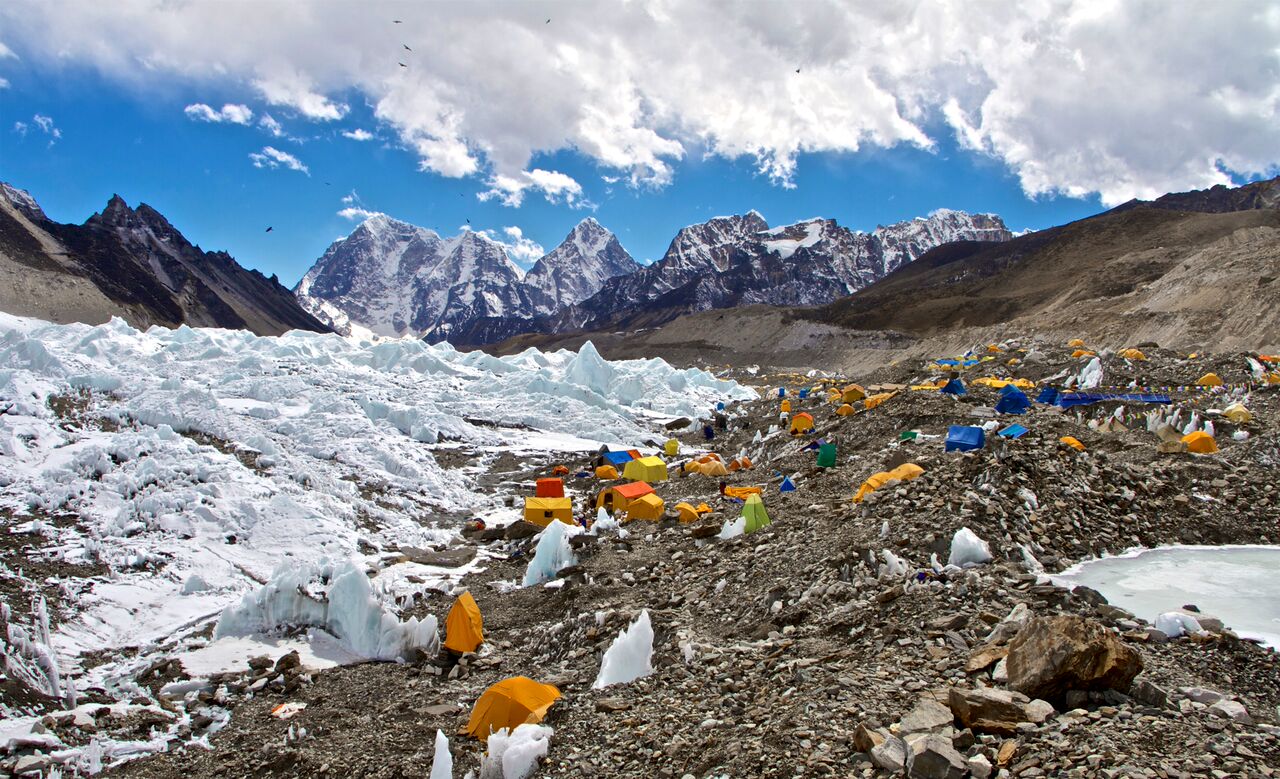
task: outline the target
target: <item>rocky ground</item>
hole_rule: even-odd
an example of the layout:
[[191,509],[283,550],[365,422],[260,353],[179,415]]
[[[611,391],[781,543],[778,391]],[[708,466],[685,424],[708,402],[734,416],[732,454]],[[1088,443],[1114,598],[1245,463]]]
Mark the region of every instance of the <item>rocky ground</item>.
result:
[[[536,541],[520,526],[459,537],[451,554],[486,556],[485,570],[464,579],[484,614],[486,642],[474,657],[345,667],[312,674],[286,660],[227,677],[183,709],[161,699],[154,716],[203,740],[115,770],[121,776],[426,776],[437,728],[451,737],[457,775],[478,768],[484,745],[458,733],[479,693],[500,679],[520,674],[557,685],[563,694],[544,720],[555,731],[539,776],[899,776],[908,762],[912,776],[1271,776],[1280,771],[1280,666],[1275,652],[1239,638],[1228,627],[1173,640],[1084,587],[1070,593],[1037,576],[1105,552],[1170,543],[1274,543],[1280,528],[1280,388],[1253,385],[1246,398],[1253,420],[1238,426],[1214,414],[1252,381],[1245,354],[1188,357],[1146,346],[1149,361],[1132,363],[1104,354],[1105,385],[1169,387],[1184,422],[1193,414],[1214,421],[1220,453],[1161,452],[1139,406],[1125,405],[1126,431],[1102,433],[1088,423],[1116,413],[1115,401],[1066,411],[1038,404],[1017,420],[1032,431],[1016,441],[993,440],[979,452],[944,453],[940,438],[898,443],[903,430],[941,437],[950,424],[982,424],[999,393],[970,381],[981,376],[1045,378],[1078,373],[1084,364],[1059,345],[1009,345],[963,373],[971,393],[960,399],[906,387],[942,375],[920,360],[830,382],[856,381],[898,393],[872,410],[841,418],[821,391],[802,401],[794,395],[824,377],[733,371],[734,378],[760,386],[763,399],[726,409],[727,426],[708,442],[697,429],[678,434],[684,452],[748,453],[755,466],[721,479],[676,473],[656,488],[670,510],[677,501],[706,502],[716,511],[700,523],[628,522],[624,539],[612,533],[576,538],[578,564],[562,572],[558,587],[517,588]],[[591,690],[605,648],[644,609],[656,629],[652,675],[627,685]],[[720,483],[762,486],[771,525],[724,541],[713,535],[742,508],[719,493]],[[520,500],[559,459],[487,460],[484,484]],[[993,562],[962,570],[933,568],[931,554],[945,564],[953,535],[966,526],[989,544]],[[851,495],[868,476],[904,462],[918,463],[925,473],[915,481],[886,485],[857,505]],[[778,430],[778,386],[817,421],[815,434],[796,439]],[[62,734],[148,727],[148,723],[117,722],[107,706],[86,721],[48,721]],[[580,515],[604,482],[571,476],[567,482]],[[807,446],[817,437],[838,444],[837,467],[820,470]],[[452,596],[440,592],[410,609],[444,616]],[[1229,386],[1212,392],[1187,385],[1214,370]],[[0,764],[9,771],[43,768],[30,754]],[[183,673],[167,667],[152,669],[149,690]],[[1048,661],[1054,656],[1089,660],[1070,673]],[[287,721],[271,714],[284,702],[306,705]],[[454,451],[450,467],[475,467],[476,460]],[[798,491],[778,493],[782,475],[792,476]],[[1058,441],[1069,434],[1086,445],[1080,452]],[[575,472],[592,466],[586,457],[566,464]]]

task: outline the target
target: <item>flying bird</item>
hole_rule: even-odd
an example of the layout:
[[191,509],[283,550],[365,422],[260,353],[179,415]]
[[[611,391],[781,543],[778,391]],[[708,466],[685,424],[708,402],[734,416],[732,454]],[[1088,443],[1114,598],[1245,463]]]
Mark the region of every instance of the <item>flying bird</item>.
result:
[[547,19],[545,23],[545,24],[549,24],[551,20],[549,19]]
[[271,226],[265,229],[267,230],[264,232],[268,233],[273,231],[273,227]]
[[405,63],[399,62],[398,61],[399,66],[403,68],[407,68],[407,66]]
[[402,22],[402,20],[393,20],[393,23],[396,24],[401,24]]
[[408,51],[412,52],[412,49],[406,44],[402,44],[405,50]]
[[468,217],[466,220],[467,225],[471,223],[471,221]]
[[797,68],[795,71],[795,73],[799,74],[801,71],[801,69]]

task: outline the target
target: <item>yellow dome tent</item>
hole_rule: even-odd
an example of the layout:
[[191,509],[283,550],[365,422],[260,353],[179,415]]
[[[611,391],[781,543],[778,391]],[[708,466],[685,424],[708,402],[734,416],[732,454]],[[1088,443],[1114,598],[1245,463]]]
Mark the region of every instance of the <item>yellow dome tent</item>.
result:
[[664,501],[654,493],[650,492],[628,502],[627,509],[626,521],[631,521],[639,519],[657,521],[662,518],[665,507]]
[[666,465],[658,456],[651,456],[632,460],[624,466],[623,477],[634,481],[659,482],[668,480],[668,474]]
[[680,445],[678,440],[673,438],[666,441],[664,445],[664,453],[669,457],[674,457],[678,455]]
[[1241,402],[1234,402],[1223,410],[1223,416],[1237,424],[1243,424],[1251,421],[1252,416],[1250,411]]
[[1071,353],[1071,358],[1091,357],[1096,356],[1096,353],[1092,351],[1083,349],[1077,349]]
[[1137,349],[1133,348],[1128,348],[1119,352],[1119,356],[1125,359],[1135,361],[1144,361],[1147,359],[1144,353]]
[[595,468],[595,476],[597,479],[614,480],[619,478],[619,474],[616,468],[611,465],[603,465]]
[[555,686],[539,683],[527,677],[519,676],[509,678],[496,683],[488,688],[475,703],[465,732],[483,741],[487,741],[491,733],[504,729],[513,730],[520,725],[541,722],[552,704],[562,695]]
[[447,617],[445,648],[458,653],[473,652],[483,641],[483,621],[481,613],[472,595],[468,592],[464,592],[456,598]]
[[525,521],[540,527],[547,527],[551,521],[556,520],[569,524],[573,524],[571,498],[545,498],[531,497],[525,499],[524,513],[523,517]]
[[852,415],[857,412],[852,405],[846,403],[841,405],[836,411],[836,414],[840,416],[847,416]]
[[841,400],[845,403],[853,403],[861,400],[866,397],[866,392],[865,388],[857,384],[850,384],[841,390]]
[[789,400],[783,400],[780,404],[780,413],[790,413],[792,409],[791,404]]
[[1082,339],[1076,338],[1067,342],[1067,348],[1083,348],[1085,345],[1085,343]]
[[1187,445],[1187,450],[1194,453],[1203,454],[1216,453],[1218,450],[1214,437],[1203,431],[1197,431],[1181,437],[1181,441]]
[[1200,386],[1211,387],[1223,386],[1223,380],[1215,373],[1211,372],[1205,374],[1196,381],[1196,384]]
[[704,514],[711,513],[712,509],[705,503],[701,503],[696,507],[687,502],[680,502],[675,507],[679,514],[679,518],[682,523],[687,523],[697,521]]
[[795,435],[802,434],[813,429],[814,425],[813,417],[810,414],[802,412],[795,415],[792,419],[790,429],[790,434]]

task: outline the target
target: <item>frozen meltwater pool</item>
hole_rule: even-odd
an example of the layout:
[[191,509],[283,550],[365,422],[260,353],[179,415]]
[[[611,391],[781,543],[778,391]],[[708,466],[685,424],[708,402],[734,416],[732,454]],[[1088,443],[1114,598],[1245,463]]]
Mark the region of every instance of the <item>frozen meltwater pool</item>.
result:
[[1204,613],[1221,618],[1226,626],[1242,636],[1261,640],[1274,649],[1280,649],[1280,546],[1169,546],[1133,551],[1122,555],[1083,562],[1051,577],[1056,584],[1067,587],[1084,585],[1099,591],[1111,603],[1153,622],[1160,613],[1177,609],[1186,604],[1194,604]]

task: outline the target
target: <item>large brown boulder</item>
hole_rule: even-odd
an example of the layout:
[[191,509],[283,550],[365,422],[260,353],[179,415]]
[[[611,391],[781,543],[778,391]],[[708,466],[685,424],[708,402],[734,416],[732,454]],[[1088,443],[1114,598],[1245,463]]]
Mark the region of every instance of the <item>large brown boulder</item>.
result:
[[1021,693],[989,688],[968,689],[953,687],[949,691],[949,706],[956,719],[964,726],[978,732],[1012,735],[1017,732],[1019,724],[1025,722],[1041,724],[1054,712],[1053,707],[1043,700],[1033,701]]
[[1064,615],[1053,617],[1037,617],[1030,620],[1010,643],[1006,660],[1009,687],[1031,697],[1049,700],[1059,699],[1069,690],[1098,690],[1115,689],[1124,692],[1143,667],[1141,655],[1126,645],[1113,633],[1098,622],[1075,616]]

